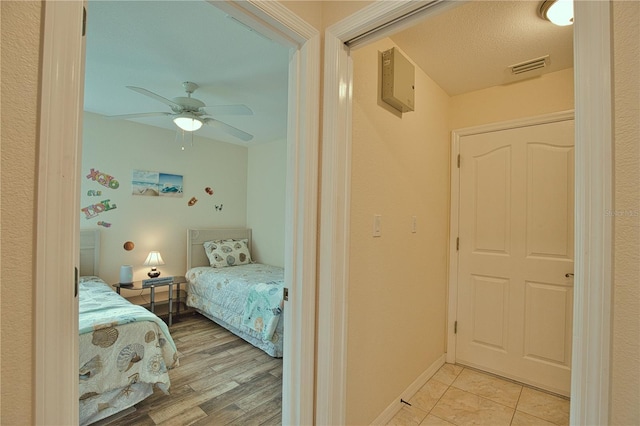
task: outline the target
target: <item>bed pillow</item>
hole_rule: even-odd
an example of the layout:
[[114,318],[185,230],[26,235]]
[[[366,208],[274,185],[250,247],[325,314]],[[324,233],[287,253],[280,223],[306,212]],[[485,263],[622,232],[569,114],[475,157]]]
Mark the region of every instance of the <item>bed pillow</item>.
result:
[[226,240],[222,240],[208,241],[203,244],[205,249],[206,254],[209,259],[211,266],[216,268],[248,264],[252,262],[248,246],[248,239],[228,239]]

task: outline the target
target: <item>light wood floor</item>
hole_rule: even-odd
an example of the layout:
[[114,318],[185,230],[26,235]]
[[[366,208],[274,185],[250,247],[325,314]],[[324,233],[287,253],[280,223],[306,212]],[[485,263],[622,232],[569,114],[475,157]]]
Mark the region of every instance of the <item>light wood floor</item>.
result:
[[282,359],[273,358],[199,314],[193,314],[183,317],[169,329],[181,355],[179,367],[169,371],[171,385],[169,397],[156,389],[153,395],[136,405],[136,411],[110,424],[115,425],[156,425],[160,424],[181,425],[281,425]]

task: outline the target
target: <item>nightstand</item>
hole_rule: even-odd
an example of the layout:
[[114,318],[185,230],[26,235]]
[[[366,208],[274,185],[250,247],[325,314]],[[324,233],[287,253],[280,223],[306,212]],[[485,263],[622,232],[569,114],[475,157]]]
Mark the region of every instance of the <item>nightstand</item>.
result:
[[[171,326],[173,321],[173,304],[174,300],[173,293],[173,287],[175,284],[177,290],[176,311],[176,315],[180,315],[181,293],[181,284],[188,282],[184,276],[174,276],[172,281],[154,284],[146,287],[142,287],[142,281],[136,281],[132,284],[127,285],[119,283],[111,285],[116,289],[117,294],[121,294],[122,289],[134,291],[141,291],[146,289],[150,289],[150,299],[149,303],[144,303],[140,305],[148,308],[151,312],[155,314],[156,305],[168,303],[168,326]],[[156,302],[155,297],[155,288],[163,287],[168,285],[168,299]]]

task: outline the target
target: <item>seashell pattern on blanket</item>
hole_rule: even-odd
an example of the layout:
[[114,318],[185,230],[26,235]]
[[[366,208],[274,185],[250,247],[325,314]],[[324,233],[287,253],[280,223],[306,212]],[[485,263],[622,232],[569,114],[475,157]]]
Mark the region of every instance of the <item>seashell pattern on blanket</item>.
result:
[[118,329],[111,327],[107,328],[99,329],[94,331],[92,337],[92,343],[97,346],[104,348],[112,346],[116,341],[119,335]]
[[159,375],[166,372],[167,370],[164,360],[162,356],[156,353],[148,362],[147,367],[148,372],[154,375]]
[[94,392],[88,392],[80,396],[79,400],[85,400],[97,395],[99,395],[98,393]]
[[140,361],[144,358],[144,346],[137,343],[133,343],[126,346],[122,349],[118,355],[116,362],[119,371],[123,372],[127,371],[136,363]]
[[145,335],[145,342],[148,343],[149,343],[155,340],[156,336],[155,332],[153,330],[149,330]]
[[80,367],[79,372],[79,376],[80,380],[88,380],[90,379],[102,371],[103,367],[102,361],[100,355],[96,355],[82,366]]

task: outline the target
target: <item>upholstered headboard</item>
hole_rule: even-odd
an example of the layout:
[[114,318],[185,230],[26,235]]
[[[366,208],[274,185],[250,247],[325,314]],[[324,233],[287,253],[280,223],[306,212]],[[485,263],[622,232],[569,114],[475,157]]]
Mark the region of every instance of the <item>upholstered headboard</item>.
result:
[[92,229],[93,230],[80,230],[80,276],[99,276],[100,245],[100,231]]
[[247,245],[251,253],[251,229],[247,228],[239,228],[229,229],[220,228],[216,229],[187,229],[187,269],[198,266],[209,266],[210,264],[205,252],[203,244],[207,241],[230,239],[247,239]]

